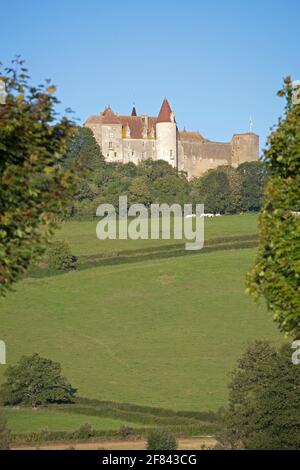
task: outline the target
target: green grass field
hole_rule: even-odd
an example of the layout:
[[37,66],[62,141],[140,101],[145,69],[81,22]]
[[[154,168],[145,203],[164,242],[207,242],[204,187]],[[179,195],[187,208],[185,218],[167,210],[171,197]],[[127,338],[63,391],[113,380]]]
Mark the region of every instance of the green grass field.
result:
[[[79,396],[184,410],[214,410],[226,404],[229,375],[236,361],[250,341],[261,337],[277,343],[282,340],[264,306],[258,306],[244,292],[244,277],[254,260],[255,248],[221,250],[167,258],[156,258],[112,265],[98,265],[59,275],[51,273],[39,277],[30,275],[20,281],[6,299],[0,301],[1,315],[0,337],[6,342],[8,364],[14,364],[21,355],[36,352],[60,362],[67,377],[78,390]],[[57,237],[67,239],[75,254],[83,259],[87,256],[92,259],[99,253],[115,253],[124,250],[138,250],[155,245],[174,243],[166,241],[99,241],[95,235],[96,222],[71,222],[64,224]],[[219,217],[205,221],[206,240],[225,237],[241,237],[256,234],[257,217],[253,215]],[[6,366],[0,366],[1,381]],[[32,421],[32,429],[37,425]]]
[[[57,238],[67,240],[74,253],[79,256],[85,256],[103,254],[111,254],[126,251],[147,249],[145,248],[166,247],[176,244],[182,244],[182,241],[178,240],[107,240],[103,241],[96,238],[96,230],[97,220],[92,221],[68,222],[63,224],[57,233]],[[229,216],[211,219],[205,219],[205,240],[225,237],[255,235],[257,232],[257,214],[248,214],[237,216]]]
[[61,412],[39,410],[11,409],[4,408],[7,421],[7,426],[11,431],[15,433],[38,432],[46,429],[49,431],[73,431],[77,429],[83,424],[88,423],[96,430],[118,430],[122,426],[139,427],[139,423],[129,423],[125,421],[103,417],[88,416],[84,415]]

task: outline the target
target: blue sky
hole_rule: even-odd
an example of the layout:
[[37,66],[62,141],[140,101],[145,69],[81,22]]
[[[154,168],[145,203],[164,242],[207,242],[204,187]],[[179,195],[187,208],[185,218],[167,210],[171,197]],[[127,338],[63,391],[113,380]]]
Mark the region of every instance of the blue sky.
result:
[[91,114],[99,114],[107,103],[119,114],[128,114],[134,101],[139,113],[157,115],[163,98],[167,97],[175,113],[179,128],[198,130],[206,137],[212,140],[228,141],[234,132],[243,132],[249,130],[249,115],[253,115],[254,131],[260,135],[262,146],[270,127],[275,123],[283,108],[283,101],[275,95],[281,85],[283,76],[290,74],[295,79],[300,79],[300,27],[300,0],[184,0],[153,0],[149,2],[125,0],[106,1],[98,0],[16,0],[9,2],[1,2],[0,47],[0,60],[6,65],[15,54],[20,54],[26,59],[32,79],[36,83],[50,76],[58,88],[58,94],[64,108],[71,107],[82,122]]

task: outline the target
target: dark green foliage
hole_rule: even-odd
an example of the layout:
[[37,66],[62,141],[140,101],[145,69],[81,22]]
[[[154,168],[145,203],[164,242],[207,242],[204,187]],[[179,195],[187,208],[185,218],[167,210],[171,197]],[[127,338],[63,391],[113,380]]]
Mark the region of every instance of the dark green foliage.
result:
[[152,199],[154,203],[163,203],[172,204],[176,203],[182,205],[185,203],[191,203],[191,198],[189,197],[190,189],[188,181],[184,178],[173,175],[167,175],[158,178],[153,182],[152,191]]
[[0,106],[0,184],[1,188],[0,199],[0,294],[4,294],[18,278],[43,252],[57,222],[66,210],[74,190],[75,176],[71,168],[65,168],[61,163],[69,140],[74,131],[74,124],[65,117],[59,119],[54,109],[58,101],[54,94],[56,88],[47,83],[35,87],[30,85],[28,76],[22,60],[17,59],[9,69],[0,70],[0,79],[5,83],[6,95],[5,104]]
[[265,164],[261,161],[257,161],[255,162],[247,162],[243,163],[237,168],[237,172],[241,175],[242,179],[241,192],[241,205],[242,211],[246,212],[251,211],[259,211],[262,205],[262,201],[264,188],[266,184],[268,176],[268,172]]
[[148,206],[151,204],[152,197],[151,196],[150,186],[145,176],[137,176],[132,179],[130,185],[128,189],[129,200],[129,204],[134,204],[139,203]]
[[284,345],[278,352],[266,342],[258,341],[250,346],[238,363],[229,386],[229,406],[228,410],[220,412],[220,422],[224,424],[218,440],[225,448],[240,449],[300,449],[300,368],[292,364],[291,357],[292,351],[289,345]]
[[58,241],[51,243],[51,244],[48,250],[48,264],[49,268],[62,271],[66,271],[76,269],[77,261],[77,257],[72,254],[70,246],[64,241]]
[[192,182],[193,188],[193,199],[195,203],[204,203],[205,212],[228,214],[240,212],[242,210],[241,199],[241,195],[242,179],[240,174],[233,168],[229,166],[221,166],[212,170],[208,170],[202,177],[194,179]]
[[6,382],[1,385],[0,392],[0,396],[1,402],[5,405],[14,405],[21,404],[34,406],[43,405],[49,403],[67,403],[72,401],[76,391],[66,380],[62,375],[60,364],[48,359],[41,357],[37,354],[29,356],[23,356],[15,366],[9,366],[5,372]]
[[0,411],[0,450],[9,450],[10,440],[11,442],[11,436],[9,431],[7,430],[6,425],[6,419],[4,413]]
[[127,426],[123,425],[125,426],[121,426],[119,430],[120,438],[122,439],[126,439],[134,435],[134,428]]
[[89,423],[84,423],[86,424],[81,425],[77,431],[75,431],[74,436],[75,438],[80,439],[88,439],[95,436],[95,431]]
[[90,128],[84,127],[78,127],[75,135],[71,140],[69,144],[68,150],[64,158],[64,164],[67,166],[72,166],[75,164],[76,168],[81,168],[86,171],[90,171],[98,169],[100,165],[104,163],[104,158],[101,152],[101,150],[94,137],[93,133]]
[[153,182],[160,178],[168,176],[177,176],[177,172],[175,168],[174,168],[165,161],[163,160],[158,160],[154,161],[149,159],[142,162],[138,165],[138,174],[147,178],[149,182]]
[[264,195],[264,202],[259,221],[260,239],[258,253],[255,266],[248,276],[248,291],[258,296],[264,296],[268,307],[273,313],[273,317],[282,331],[289,333],[294,337],[298,337],[300,333],[300,217],[296,215],[300,210],[300,104],[292,105],[291,100],[291,81],[287,77],[283,91],[279,95],[286,95],[287,101],[284,117],[279,119],[278,126],[272,132],[268,140],[268,146],[264,153],[264,160],[270,173],[270,177]]
[[123,164],[105,162],[100,149],[90,129],[79,128],[74,142],[70,144],[66,164],[72,164],[86,171],[81,174],[72,207],[69,212],[69,216],[79,218],[89,218],[94,217],[99,203],[109,203],[118,208],[119,196],[127,195],[129,204],[140,203],[146,206],[155,203],[160,204],[165,203],[170,204],[179,203],[181,207],[185,203],[204,203],[206,212],[229,214],[244,211],[254,211],[260,208],[263,187],[265,182],[265,168],[260,162],[246,163],[235,169],[229,166],[225,166],[210,170],[201,177],[188,181],[186,175],[162,160],[145,160],[136,165],[132,163]]
[[157,429],[152,431],[148,434],[147,441],[147,450],[176,450],[177,448],[177,443],[175,435],[169,431],[164,429]]

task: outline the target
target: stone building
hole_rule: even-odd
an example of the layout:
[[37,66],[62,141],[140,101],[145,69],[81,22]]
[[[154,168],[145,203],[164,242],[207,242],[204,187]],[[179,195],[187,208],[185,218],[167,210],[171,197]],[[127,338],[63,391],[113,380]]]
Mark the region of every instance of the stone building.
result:
[[130,115],[126,116],[115,114],[110,107],[106,107],[100,115],[89,117],[85,123],[93,132],[105,158],[109,162],[125,163],[132,162],[136,164],[143,160],[150,159],[156,160],[161,159],[166,161],[171,165],[186,173],[189,178],[200,175],[209,169],[215,168],[221,165],[231,165],[235,167],[244,162],[257,161],[259,156],[259,136],[251,132],[234,135],[229,143],[214,142],[205,138],[198,132],[182,131],[178,130],[174,114],[165,98],[157,118],[145,115],[138,116],[134,106]]

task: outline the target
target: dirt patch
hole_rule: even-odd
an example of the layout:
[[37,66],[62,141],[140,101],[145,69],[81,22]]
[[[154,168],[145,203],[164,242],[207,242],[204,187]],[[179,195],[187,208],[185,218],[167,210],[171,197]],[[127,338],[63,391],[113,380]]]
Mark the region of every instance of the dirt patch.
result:
[[159,283],[163,285],[168,285],[172,283],[173,281],[173,277],[168,275],[163,275],[158,278]]
[[[64,450],[72,448],[79,450],[146,450],[146,439],[138,439],[136,440],[101,440],[92,442],[60,443],[55,443],[38,446],[26,446],[13,448],[13,450]],[[214,447],[216,439],[209,437],[197,438],[182,438],[178,439],[179,446],[179,450],[201,450]]]

